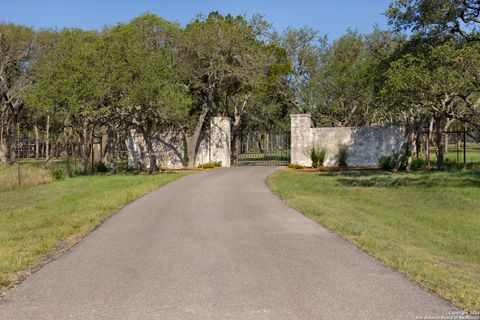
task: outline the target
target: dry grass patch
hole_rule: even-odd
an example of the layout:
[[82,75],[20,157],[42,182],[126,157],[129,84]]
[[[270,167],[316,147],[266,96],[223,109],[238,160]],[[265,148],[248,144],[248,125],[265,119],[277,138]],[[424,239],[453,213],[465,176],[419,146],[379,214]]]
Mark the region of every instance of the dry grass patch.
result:
[[30,165],[0,165],[0,192],[15,189],[21,187],[31,187],[47,183],[53,181],[53,177],[50,170],[45,168],[29,166]]

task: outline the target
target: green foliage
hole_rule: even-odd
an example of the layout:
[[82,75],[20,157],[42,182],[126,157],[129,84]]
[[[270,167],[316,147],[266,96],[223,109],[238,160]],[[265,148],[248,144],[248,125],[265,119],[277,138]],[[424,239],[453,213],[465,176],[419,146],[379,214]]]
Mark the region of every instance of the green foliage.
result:
[[386,13],[389,19],[389,24],[394,26],[398,31],[407,30],[413,31],[416,34],[442,41],[451,37],[460,36],[469,41],[476,41],[480,39],[480,35],[478,29],[479,22],[478,17],[480,10],[480,3],[476,0],[447,1],[443,0],[395,0],[389,7]]
[[63,168],[53,168],[52,170],[52,174],[54,178],[54,180],[64,180],[65,178],[65,173]]
[[350,155],[350,153],[348,145],[341,144],[338,146],[337,155],[337,159],[339,168],[340,167],[347,167],[348,159]]
[[[46,131],[48,116],[50,136],[58,140],[56,145],[63,147],[70,141],[82,141],[85,149],[92,139],[109,132],[113,146],[125,139],[125,133],[132,129],[143,135],[147,150],[142,155],[142,163],[156,163],[153,142],[155,133],[178,132],[184,135],[187,150],[179,152],[186,165],[193,165],[199,133],[213,115],[226,115],[232,119],[234,138],[244,129],[288,130],[289,116],[292,112],[310,112],[316,126],[351,126],[380,125],[393,122],[405,124],[408,131],[434,124],[435,129],[445,129],[452,119],[475,128],[480,128],[480,64],[480,43],[468,39],[478,36],[477,22],[471,16],[477,6],[473,1],[448,2],[437,0],[397,0],[391,5],[388,13],[392,24],[416,31],[411,37],[376,28],[368,35],[349,30],[341,37],[331,42],[311,28],[288,29],[281,34],[271,30],[271,26],[258,15],[251,19],[212,12],[183,27],[152,14],[144,14],[130,21],[97,31],[70,29],[38,31],[8,24],[0,24],[3,65],[1,78],[8,79],[1,84],[1,93],[18,95],[21,99],[13,99],[0,95],[0,122],[8,126],[19,109],[22,125]],[[463,40],[457,37],[431,38],[436,28],[448,29],[463,17],[471,23]],[[14,141],[9,137],[0,142],[0,161],[4,161],[9,140]],[[322,165],[318,155],[314,155],[314,166]],[[83,152],[83,163],[88,163],[88,152]],[[17,106],[7,105],[6,101],[17,101]],[[115,159],[110,153],[106,159]],[[449,30],[457,34],[461,30]]]
[[308,216],[389,265],[431,290],[450,300],[463,309],[468,310],[480,310],[480,240],[478,233],[480,226],[480,174],[471,172],[437,173],[428,172],[391,174],[387,173],[349,173],[339,174],[293,173],[283,170],[278,170],[269,179],[272,190],[281,196],[288,205],[298,209]]
[[109,172],[109,169],[107,165],[103,162],[97,162],[95,165],[95,171],[99,173],[104,173]]
[[304,167],[303,165],[297,164],[288,164],[288,168],[295,169],[303,169]]
[[199,165],[199,168],[208,169],[210,169],[218,167],[222,167],[222,165],[221,161],[216,161],[214,162],[210,162],[202,164]]
[[379,158],[379,166],[384,170],[391,170],[394,168],[395,164],[395,160],[393,156],[383,156]]
[[317,168],[323,165],[327,149],[323,147],[316,147],[314,146],[310,148],[309,153],[310,158],[312,162],[312,166],[313,168]]
[[411,169],[414,170],[418,170],[424,168],[426,166],[426,162],[423,158],[419,157],[412,157]]
[[[400,154],[397,153],[393,153],[392,155],[388,156],[383,156],[379,158],[379,166],[384,170],[393,170],[395,167]],[[407,162],[409,153],[407,151],[407,154],[403,156],[400,162],[400,165],[399,170],[405,170],[407,166]],[[419,160],[414,160],[416,161],[416,165],[419,164]],[[413,167],[413,162],[412,165]]]

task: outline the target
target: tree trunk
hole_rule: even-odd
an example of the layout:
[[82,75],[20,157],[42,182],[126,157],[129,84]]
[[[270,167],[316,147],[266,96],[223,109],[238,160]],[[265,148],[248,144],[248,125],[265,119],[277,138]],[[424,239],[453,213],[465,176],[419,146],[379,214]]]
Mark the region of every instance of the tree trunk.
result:
[[195,128],[191,135],[187,135],[186,139],[187,147],[187,164],[189,168],[193,168],[195,166],[196,158],[196,149],[205,120],[208,113],[209,109],[205,103],[203,107]]
[[232,134],[231,153],[231,159],[232,163],[236,164],[238,161],[238,154],[241,150],[241,142],[240,138],[241,138],[240,132],[234,129],[233,131],[232,129]]
[[96,171],[95,166],[95,161],[94,142],[94,126],[92,126],[91,130],[90,128],[89,139],[89,146],[90,164],[90,169],[91,167],[90,173],[92,173],[92,174]]
[[2,139],[0,139],[0,164],[3,164],[7,162],[7,154],[8,150],[6,142],[4,138],[2,136]]
[[7,142],[7,135],[6,122],[3,122],[2,120],[2,125],[0,129],[0,164],[3,164],[7,162],[7,155],[8,151]]
[[9,148],[9,154],[8,152],[9,162],[12,164],[16,163],[16,156],[17,136],[17,128],[16,130],[17,122],[17,116],[15,116],[12,124],[11,137]]
[[448,154],[449,148],[448,150],[449,139],[449,135],[447,134],[444,135],[445,141],[444,140],[445,150],[445,154]]
[[440,125],[441,124],[437,125],[436,137],[437,147],[437,166],[438,170],[445,170],[444,163],[445,148],[444,141],[445,143],[444,134]]
[[39,132],[37,124],[35,122],[33,129],[34,129],[35,143],[35,159],[38,160],[39,158]]
[[82,130],[81,138],[82,142],[82,146],[81,153],[83,165],[83,170],[84,174],[87,174],[88,162],[89,158],[88,145],[88,121],[84,119]]
[[238,150],[240,147],[240,129],[242,122],[242,118],[245,113],[247,109],[248,102],[253,93],[254,92],[247,92],[244,97],[241,106],[239,106],[235,99],[232,99],[234,103],[234,120],[232,130],[231,159],[233,163],[236,163],[238,159]]
[[50,143],[50,139],[49,141],[50,135],[49,131],[50,127],[50,117],[51,116],[47,115],[46,125],[45,132],[45,158],[48,159],[50,158],[50,149],[49,151]]
[[407,161],[406,171],[409,172],[413,171],[411,170],[413,159],[413,157],[416,153],[417,152],[416,147],[417,139],[421,129],[411,133],[410,138],[409,144],[411,149],[409,150],[412,150],[409,155]]
[[[393,172],[398,172],[401,166],[402,162],[402,160],[407,153],[407,152],[412,145],[415,141],[417,135],[418,135],[422,128],[422,122],[418,122],[418,123],[413,124],[409,131],[408,130],[407,135],[399,153],[396,162]],[[412,156],[410,153],[407,163],[407,171],[411,170]]]
[[445,169],[445,155],[447,151],[447,142],[448,144],[447,136],[444,132],[448,131],[450,127],[455,121],[453,119],[449,119],[443,115],[436,119],[436,125],[437,129],[436,136],[436,140],[438,148],[437,157],[437,167],[440,171]]
[[151,174],[157,171],[157,165],[155,152],[153,144],[153,140],[151,134],[151,129],[147,127],[147,128],[142,127],[141,131],[143,135],[147,150],[149,162],[148,173]]
[[232,129],[232,136],[231,153],[231,157],[232,163],[237,163],[238,159],[238,152],[240,148],[240,127],[241,119],[235,115],[235,116]]
[[110,124],[107,129],[107,147],[108,151],[107,152],[107,157],[108,163],[110,170],[111,173],[114,174],[116,173],[116,169],[115,148],[115,133],[114,129]]

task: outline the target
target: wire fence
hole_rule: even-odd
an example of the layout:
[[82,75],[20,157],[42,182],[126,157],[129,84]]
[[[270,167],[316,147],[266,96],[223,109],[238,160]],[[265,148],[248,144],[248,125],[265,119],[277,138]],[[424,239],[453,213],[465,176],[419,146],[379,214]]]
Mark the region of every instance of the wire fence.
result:
[[[90,153],[94,152],[93,156],[99,160],[105,156],[105,146],[100,142],[87,143],[83,144],[77,143],[70,143],[66,146],[62,146],[54,144],[48,144],[43,141],[39,141],[31,139],[24,139],[19,139],[15,149],[16,159],[39,159],[37,160],[53,158],[55,159],[64,158],[79,158],[83,156],[85,152]],[[128,160],[128,152],[124,144],[116,144],[115,156],[117,160]]]
[[[15,188],[33,186],[54,180],[56,174],[71,176],[95,173],[100,172],[107,172],[109,169],[104,163],[107,156],[105,143],[100,139],[93,140],[93,142],[85,143],[74,142],[70,141],[66,144],[56,143],[49,143],[40,140],[25,138],[17,138],[14,150],[16,160],[14,165],[0,166],[0,191],[10,190]],[[127,170],[128,152],[125,143],[115,145],[116,149],[114,153],[117,170]]]
[[[443,144],[445,149],[444,158],[447,165],[469,167],[477,167],[480,163],[480,133],[473,131],[460,130],[456,131],[451,131],[443,132]],[[439,154],[438,142],[436,138],[437,134],[436,132],[430,132],[426,131],[421,133],[418,137],[414,152],[417,157],[421,157],[431,164],[437,161]]]

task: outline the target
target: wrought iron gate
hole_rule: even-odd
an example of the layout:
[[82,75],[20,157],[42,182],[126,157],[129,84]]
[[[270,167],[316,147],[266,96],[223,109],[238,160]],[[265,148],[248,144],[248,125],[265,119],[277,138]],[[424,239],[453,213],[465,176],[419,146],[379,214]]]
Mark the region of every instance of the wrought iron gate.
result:
[[235,144],[233,161],[235,165],[270,166],[275,166],[286,165],[290,163],[290,132],[242,132],[233,143]]

